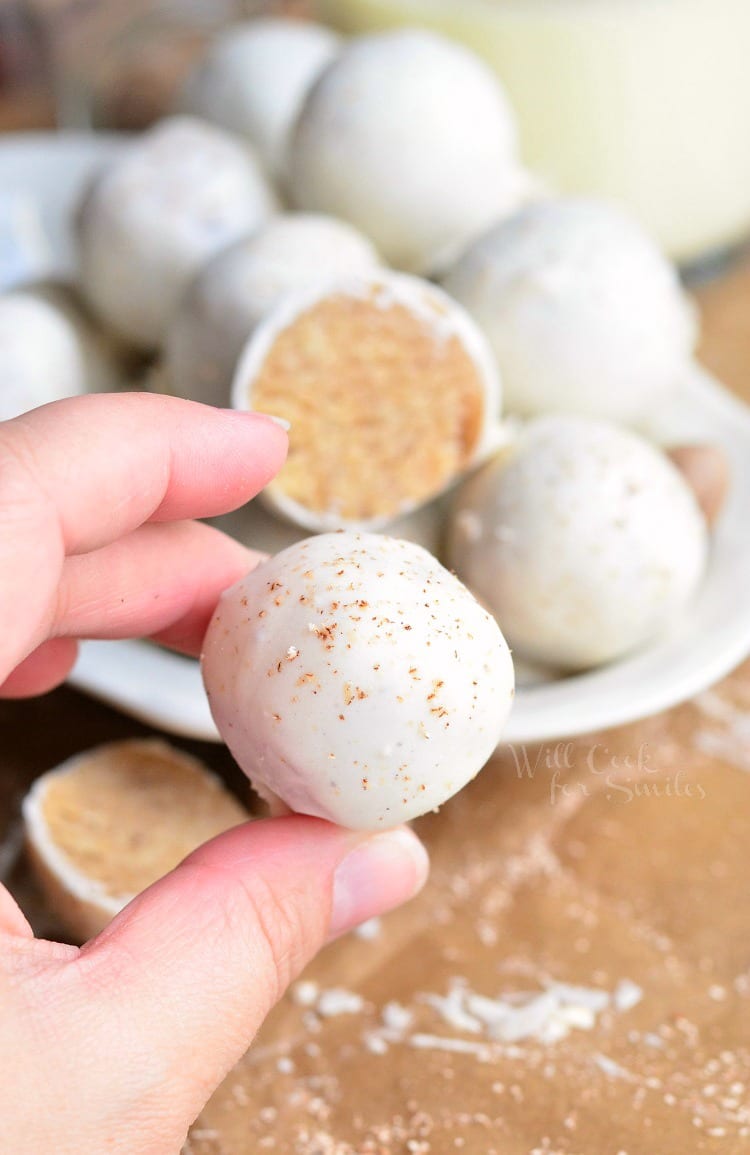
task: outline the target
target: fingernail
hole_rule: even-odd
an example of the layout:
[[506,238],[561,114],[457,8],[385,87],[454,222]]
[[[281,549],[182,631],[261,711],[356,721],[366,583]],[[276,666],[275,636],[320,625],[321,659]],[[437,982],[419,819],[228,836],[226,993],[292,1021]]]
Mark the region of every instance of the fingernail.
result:
[[334,875],[333,904],[329,936],[335,937],[408,901],[420,891],[428,876],[429,862],[427,852],[413,833],[404,827],[375,836],[357,846],[339,865]]
[[256,416],[262,417],[274,423],[283,429],[287,434],[291,429],[291,423],[287,420],[279,416],[263,413],[256,413]]
[[288,433],[291,429],[291,423],[287,420],[281,417],[252,410],[233,409],[229,409],[224,411],[236,415],[240,415],[257,419],[258,418],[272,422]]

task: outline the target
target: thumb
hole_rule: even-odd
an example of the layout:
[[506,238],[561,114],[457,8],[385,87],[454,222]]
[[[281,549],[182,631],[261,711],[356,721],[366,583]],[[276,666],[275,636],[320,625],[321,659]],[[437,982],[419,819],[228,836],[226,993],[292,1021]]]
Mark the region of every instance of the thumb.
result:
[[120,1060],[154,1071],[173,1123],[184,1117],[185,1126],[198,1114],[209,1094],[246,1050],[263,1019],[291,981],[328,939],[408,900],[423,886],[428,870],[427,854],[416,837],[404,828],[369,836],[341,829],[316,819],[294,816],[240,826],[198,849],[170,874],[132,901],[99,937],[83,948],[77,964],[95,985],[99,1006],[117,1032]]

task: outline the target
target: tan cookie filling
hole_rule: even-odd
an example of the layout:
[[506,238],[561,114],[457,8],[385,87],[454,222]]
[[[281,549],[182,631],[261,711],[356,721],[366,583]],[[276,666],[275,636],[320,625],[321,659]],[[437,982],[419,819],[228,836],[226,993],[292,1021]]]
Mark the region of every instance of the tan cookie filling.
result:
[[94,752],[69,772],[51,778],[42,802],[43,817],[53,842],[80,874],[100,883],[113,898],[138,893],[169,871],[201,843],[249,818],[239,803],[201,769],[157,743],[119,743]]
[[334,513],[352,522],[396,514],[406,505],[425,502],[438,493],[469,465],[481,434],[485,407],[485,389],[478,369],[459,337],[445,332],[437,314],[434,323],[414,315],[407,307],[335,294],[302,313],[277,336],[252,386],[252,408],[286,418],[291,424],[289,459],[274,485],[275,490],[314,512]]

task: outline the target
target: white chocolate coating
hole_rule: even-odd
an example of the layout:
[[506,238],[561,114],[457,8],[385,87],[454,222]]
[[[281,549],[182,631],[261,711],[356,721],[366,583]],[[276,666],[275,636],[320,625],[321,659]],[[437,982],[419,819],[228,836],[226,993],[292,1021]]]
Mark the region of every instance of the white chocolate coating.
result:
[[232,379],[240,353],[256,326],[283,296],[332,276],[363,273],[380,265],[378,255],[370,242],[348,224],[327,216],[289,213],[276,216],[251,235],[215,256],[191,283],[170,324],[165,347],[165,363],[171,389],[177,396],[223,406],[228,405]]
[[13,292],[0,296],[0,421],[10,419],[40,405],[87,391],[83,350],[76,329],[60,310],[29,293]]
[[289,135],[309,89],[321,71],[339,52],[341,40],[332,30],[316,23],[264,18],[232,25],[216,38],[203,61],[188,79],[180,98],[181,110],[204,118],[249,139],[269,173],[276,179],[284,181]]
[[494,613],[513,649],[526,659],[566,669],[586,669],[618,658],[665,632],[687,605],[703,577],[707,556],[707,529],[694,496],[678,471],[659,449],[629,431],[603,421],[572,416],[549,416],[530,423],[515,445],[465,483],[459,491],[449,531],[449,560],[459,575]]
[[516,156],[515,121],[498,81],[488,67],[466,48],[425,30],[405,30],[354,39],[322,74],[309,93],[291,140],[289,159],[289,188],[295,203],[306,210],[329,212],[350,221],[371,237],[389,264],[411,272],[433,272],[483,230],[515,208],[522,200],[524,183]]
[[264,564],[223,595],[204,643],[203,674],[214,718],[234,757],[262,794],[279,798],[292,809],[357,829],[385,829],[440,806],[476,775],[495,749],[513,699],[513,670],[509,651],[495,622],[460,583],[420,547],[388,537],[330,533],[298,543]]
[[225,132],[187,117],[166,119],[136,141],[126,153],[100,174],[82,201],[77,224],[81,287],[93,312],[119,334],[140,348],[151,349],[160,345],[183,290],[201,265],[217,252],[260,225],[275,209],[275,198],[250,150]]
[[[355,278],[336,279],[284,297],[253,333],[239,360],[231,391],[232,408],[243,410],[253,410],[253,384],[278,336],[302,314],[327,297],[350,296],[354,299],[369,299],[375,291],[381,308],[404,307],[425,324],[439,342],[451,337],[458,338],[475,366],[485,399],[483,422],[471,464],[485,459],[496,447],[503,436],[499,423],[502,400],[502,386],[491,351],[481,332],[468,314],[438,287],[422,279],[388,271]],[[338,512],[312,509],[291,498],[272,481],[262,492],[261,498],[274,513],[309,531],[318,532],[346,529],[371,531],[390,527],[398,518],[408,516],[418,507],[406,500],[392,516],[374,518],[363,524],[347,522]]]
[[463,304],[482,327],[495,351],[505,382],[508,411],[528,416],[565,411],[635,423],[665,399],[690,364],[697,336],[696,313],[683,292],[676,271],[635,221],[605,202],[580,199],[555,199],[531,204],[475,242],[442,281],[447,291]]

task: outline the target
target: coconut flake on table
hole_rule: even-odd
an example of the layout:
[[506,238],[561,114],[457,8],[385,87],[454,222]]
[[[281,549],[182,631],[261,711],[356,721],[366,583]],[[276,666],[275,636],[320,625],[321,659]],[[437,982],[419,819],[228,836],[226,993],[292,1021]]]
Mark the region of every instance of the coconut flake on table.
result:
[[358,1014],[364,1009],[364,999],[356,993],[342,988],[332,988],[322,992],[315,1005],[318,1014],[325,1018],[330,1018],[342,1015]]
[[391,1044],[406,1043],[421,1049],[433,1049],[473,1054],[480,1058],[490,1058],[492,1044],[512,1045],[532,1040],[550,1046],[566,1038],[574,1030],[593,1030],[603,1012],[627,1013],[640,1003],[643,997],[643,990],[629,979],[619,981],[613,993],[600,988],[592,988],[551,981],[540,991],[511,991],[495,998],[473,992],[464,980],[455,980],[446,995],[427,993],[418,996],[418,1001],[428,1006],[453,1030],[474,1036],[482,1036],[482,1041],[417,1032],[410,1033],[415,1018],[409,1009],[399,1007],[399,1014],[388,1013],[388,1006],[382,1012],[382,1027],[367,1032],[365,1043],[373,1053],[383,1054]]
[[317,983],[309,980],[303,980],[295,983],[291,990],[291,996],[294,1003],[301,1008],[314,1011],[323,1018],[332,1018],[341,1015],[357,1014],[363,1010],[365,1005],[364,999],[356,993],[340,987],[321,989]]
[[719,758],[745,772],[750,772],[750,711],[728,701],[715,691],[708,691],[698,696],[693,702],[706,718],[718,724],[716,728],[710,729],[701,727],[697,729],[693,738],[693,744],[700,751],[712,757]]
[[377,940],[382,935],[382,920],[378,917],[374,917],[356,927],[353,933],[359,939],[369,942]]
[[476,1034],[481,1033],[490,1040],[511,1043],[534,1039],[550,1045],[564,1038],[574,1029],[589,1030],[595,1026],[599,1015],[610,1008],[624,1012],[631,1009],[641,1001],[642,992],[635,984],[619,985],[613,994],[598,988],[589,988],[551,981],[544,990],[537,992],[511,992],[495,999],[474,993],[463,984],[457,982],[445,997],[427,995],[422,997],[450,1026]]

